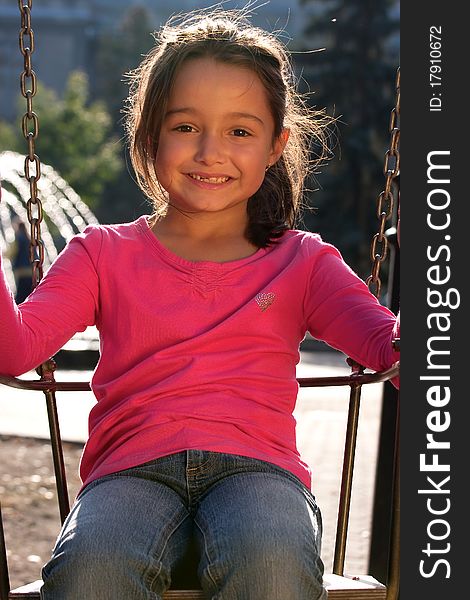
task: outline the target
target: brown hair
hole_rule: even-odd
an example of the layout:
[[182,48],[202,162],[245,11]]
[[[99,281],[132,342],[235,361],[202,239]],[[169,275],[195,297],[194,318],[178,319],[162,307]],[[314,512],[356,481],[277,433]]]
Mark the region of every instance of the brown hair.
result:
[[[249,199],[247,209],[248,216],[247,239],[258,247],[265,247],[282,235],[283,231],[295,227],[302,201],[305,179],[327,155],[326,126],[331,120],[323,111],[314,111],[296,91],[294,72],[287,49],[276,36],[252,25],[244,11],[215,9],[211,11],[202,11],[170,19],[154,36],[156,44],[137,69],[128,74],[130,81],[130,93],[127,102],[125,124],[131,160],[139,185],[145,194],[153,201],[157,215],[162,214],[169,201],[158,180],[155,165],[159,136],[170,92],[178,70],[186,60],[208,56],[219,61],[251,69],[260,79],[265,89],[274,121],[274,138],[278,138],[285,127],[291,131],[282,157],[267,171],[260,189]],[[311,158],[311,144],[315,144],[316,157]]]

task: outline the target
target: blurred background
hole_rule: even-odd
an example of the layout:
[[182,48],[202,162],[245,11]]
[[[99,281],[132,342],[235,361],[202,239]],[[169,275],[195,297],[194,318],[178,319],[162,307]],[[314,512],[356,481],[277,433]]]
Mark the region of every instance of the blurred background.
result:
[[[39,118],[39,133],[35,147],[41,161],[41,177],[37,184],[44,209],[43,237],[46,267],[74,233],[93,222],[108,223],[130,221],[153,210],[135,183],[123,137],[121,108],[128,92],[124,74],[137,66],[154,42],[151,33],[176,13],[217,4],[212,0],[34,0],[32,14],[35,47],[32,62],[39,84],[33,107]],[[337,246],[346,260],[363,279],[371,271],[370,242],[378,227],[376,199],[384,187],[383,161],[390,142],[389,123],[395,100],[395,81],[399,58],[399,0],[260,0],[251,4],[254,24],[278,33],[291,51],[301,92],[308,92],[310,104],[338,119],[331,159],[309,183],[308,205],[302,226]],[[11,582],[16,585],[38,575],[39,566],[47,559],[57,531],[57,510],[53,499],[54,477],[47,459],[49,448],[40,441],[48,436],[44,406],[29,394],[3,387],[0,394],[2,458],[3,466],[0,483],[5,520]],[[383,503],[389,492],[391,466],[386,461],[384,447],[393,440],[394,408],[382,393],[382,383],[366,387],[362,404],[349,551],[346,565],[350,572],[370,573],[383,582],[386,578],[388,505]],[[0,0],[0,176],[3,192],[0,207],[0,248],[6,257],[15,240],[18,217],[25,220],[29,188],[24,177],[24,158],[28,148],[20,127],[26,104],[20,93],[20,74],[25,66],[18,45],[20,17],[16,0]],[[342,456],[346,396],[333,388],[300,395],[297,410],[299,448],[316,472],[315,492],[323,511],[325,533],[323,553],[327,570],[331,570],[333,539]],[[86,433],[86,415],[94,399],[80,396],[75,403],[68,396],[59,407],[64,430],[71,495],[78,489],[77,467]],[[57,370],[58,380],[89,379],[98,355],[98,341],[93,327],[81,336],[70,341],[58,361],[58,367],[88,369],[84,371]],[[349,373],[343,357],[319,350],[314,340],[307,339],[301,354],[299,376],[335,375]],[[391,262],[387,261],[381,267],[382,303],[390,305],[387,281]],[[17,283],[9,259],[3,263],[13,290]],[[227,9],[246,6],[246,2],[225,1],[222,5]]]
[[[310,183],[309,206],[316,210],[305,212],[304,228],[320,232],[326,240],[338,246],[347,262],[364,278],[370,271],[369,245],[376,228],[375,200],[383,187],[383,163],[389,140],[389,120],[394,101],[395,72],[399,64],[399,0],[272,0],[252,3],[254,24],[278,32],[291,51],[302,91],[309,91],[310,103],[339,118],[332,158]],[[35,48],[32,58],[39,84],[33,108],[39,117],[41,130],[35,147],[41,161],[53,167],[102,223],[130,221],[152,210],[135,184],[124,145],[121,108],[128,91],[123,74],[138,65],[142,56],[152,47],[151,33],[175,13],[215,4],[210,0],[36,0],[32,11]],[[26,144],[20,131],[25,102],[19,91],[19,75],[23,68],[23,59],[18,48],[19,14],[17,3],[10,0],[0,0],[0,151],[26,151]],[[246,2],[225,1],[224,8],[244,7]]]

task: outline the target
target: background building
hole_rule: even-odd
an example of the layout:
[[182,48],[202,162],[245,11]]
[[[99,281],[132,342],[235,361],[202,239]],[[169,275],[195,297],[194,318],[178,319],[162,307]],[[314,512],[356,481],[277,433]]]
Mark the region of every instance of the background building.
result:
[[[196,8],[214,5],[213,0],[150,0],[144,3],[140,0],[42,0],[34,2],[32,12],[35,37],[35,50],[33,56],[33,64],[38,77],[44,84],[60,93],[64,88],[69,72],[80,69],[89,75],[93,90],[96,80],[95,60],[100,36],[117,31],[130,8],[139,6],[144,7],[149,16],[148,31],[156,29],[171,15]],[[16,113],[16,101],[19,91],[19,74],[22,69],[22,58],[18,49],[19,11],[17,3],[10,0],[0,0],[0,118],[12,119]],[[297,45],[303,37],[302,31],[310,15],[322,12],[324,5],[321,1],[302,6],[297,0],[272,0],[255,11],[254,23],[268,29],[283,29]],[[228,1],[223,4],[227,8],[243,6],[243,2]]]

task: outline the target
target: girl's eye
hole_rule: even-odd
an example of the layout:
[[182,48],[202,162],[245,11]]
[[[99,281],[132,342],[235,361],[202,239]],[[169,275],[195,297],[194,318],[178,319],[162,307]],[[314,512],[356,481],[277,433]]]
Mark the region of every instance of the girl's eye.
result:
[[250,135],[246,130],[239,128],[233,130],[233,135],[236,137],[247,137]]
[[176,126],[175,130],[181,132],[185,133],[187,132],[191,132],[193,131],[193,127],[189,125],[181,125],[177,127]]

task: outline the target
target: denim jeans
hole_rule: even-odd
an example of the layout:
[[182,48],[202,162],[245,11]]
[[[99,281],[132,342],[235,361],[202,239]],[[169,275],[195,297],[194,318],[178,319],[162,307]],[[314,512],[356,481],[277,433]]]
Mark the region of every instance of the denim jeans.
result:
[[320,558],[321,516],[313,495],[293,474],[270,463],[241,456],[195,450],[188,450],[94,480],[80,493],[61,531],[50,561],[44,566],[41,598],[45,600],[124,600],[161,599],[164,591],[169,588],[173,569],[185,551],[191,537],[197,543],[199,558],[198,577],[207,598],[230,600],[325,600],[328,596],[322,585],[323,564]]

